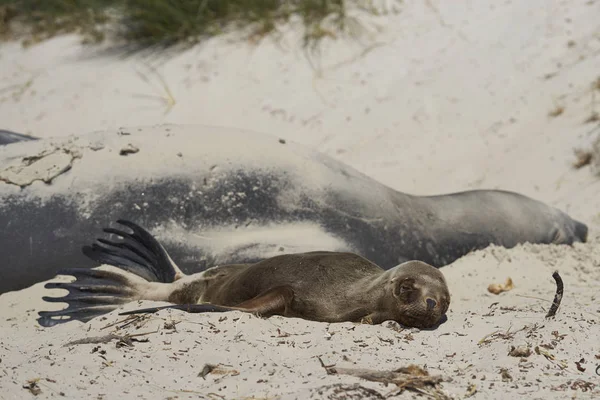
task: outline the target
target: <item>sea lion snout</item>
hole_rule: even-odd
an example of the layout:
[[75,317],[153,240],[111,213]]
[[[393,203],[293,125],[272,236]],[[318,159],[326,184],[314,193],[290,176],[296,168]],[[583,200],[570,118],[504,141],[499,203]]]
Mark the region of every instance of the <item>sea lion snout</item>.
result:
[[434,297],[431,293],[423,294],[428,290],[421,290],[420,299],[416,302],[409,305],[402,305],[399,307],[403,315],[400,318],[400,322],[409,326],[424,329],[435,327],[444,321],[449,305],[449,295],[443,291],[439,295]]
[[575,235],[575,240],[583,243],[587,242],[588,236],[588,226],[578,221],[574,221],[575,229],[574,227]]
[[434,300],[430,298],[428,298],[426,299],[427,307],[428,311],[430,311],[434,310],[437,305],[437,302]]

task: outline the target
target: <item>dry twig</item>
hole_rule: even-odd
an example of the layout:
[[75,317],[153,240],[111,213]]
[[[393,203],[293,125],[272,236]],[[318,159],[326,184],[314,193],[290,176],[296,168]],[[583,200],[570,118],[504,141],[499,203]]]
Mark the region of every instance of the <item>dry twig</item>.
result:
[[560,305],[563,295],[563,288],[564,288],[562,279],[557,271],[555,271],[552,276],[556,282],[557,288],[553,303],[548,312],[546,318],[554,317]]

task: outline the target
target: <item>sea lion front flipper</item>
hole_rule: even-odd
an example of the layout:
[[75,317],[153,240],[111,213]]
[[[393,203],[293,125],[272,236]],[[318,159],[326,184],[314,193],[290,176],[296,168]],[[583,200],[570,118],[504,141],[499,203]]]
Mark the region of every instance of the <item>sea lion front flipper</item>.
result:
[[294,295],[293,289],[289,286],[280,286],[271,289],[251,299],[237,305],[235,308],[244,311],[267,317],[273,315],[284,315],[291,305]]
[[132,234],[113,228],[105,228],[104,232],[117,235],[123,239],[119,242],[115,242],[104,239],[98,239],[99,243],[95,243],[90,246],[85,246],[81,249],[85,255],[95,261],[114,266],[135,274],[151,282],[157,282],[170,283],[184,276],[180,269],[172,260],[164,248],[149,232],[132,222],[125,220],[116,221],[132,230]]
[[293,288],[286,286],[280,286],[269,290],[260,295],[241,303],[234,307],[221,306],[206,303],[200,304],[181,304],[135,310],[120,313],[119,315],[127,315],[143,313],[153,313],[165,309],[176,309],[192,313],[218,312],[239,311],[247,312],[266,317],[273,315],[284,315],[290,306],[294,296]]
[[49,327],[72,320],[86,322],[97,316],[107,313],[132,300],[135,294],[135,290],[124,275],[120,273],[99,269],[74,268],[59,271],[57,275],[68,275],[73,276],[77,279],[72,282],[49,282],[44,287],[48,289],[66,289],[69,293],[62,297],[52,297],[44,296],[43,300],[49,302],[63,302],[68,304],[67,308],[55,311],[40,311],[38,321],[41,326]]
[[119,315],[128,315],[148,313],[154,313],[164,309],[175,309],[185,311],[189,313],[221,312],[234,311],[238,309],[231,307],[219,306],[207,303],[201,304],[180,304],[149,308],[132,310],[119,313]]

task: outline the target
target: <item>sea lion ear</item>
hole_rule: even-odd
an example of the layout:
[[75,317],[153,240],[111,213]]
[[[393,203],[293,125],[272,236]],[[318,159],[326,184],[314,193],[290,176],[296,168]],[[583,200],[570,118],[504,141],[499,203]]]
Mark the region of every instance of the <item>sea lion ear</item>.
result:
[[407,277],[409,278],[395,279],[394,282],[394,295],[398,297],[399,296],[405,295],[416,290],[415,284],[416,282],[414,278]]

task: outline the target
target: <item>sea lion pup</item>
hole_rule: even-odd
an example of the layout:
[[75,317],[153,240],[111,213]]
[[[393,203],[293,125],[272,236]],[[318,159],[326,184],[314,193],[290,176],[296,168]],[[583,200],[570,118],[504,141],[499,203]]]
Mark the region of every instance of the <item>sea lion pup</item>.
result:
[[118,223],[131,229],[132,233],[110,228],[104,230],[119,236],[124,240],[117,242],[101,239],[90,247],[84,247],[84,254],[118,268],[82,269],[67,269],[58,273],[77,277],[76,281],[69,283],[49,283],[44,287],[68,289],[69,294],[62,298],[44,297],[48,302],[67,302],[70,306],[64,310],[40,313],[39,323],[46,327],[62,322],[53,318],[65,316],[84,321],[115,309],[121,304],[135,300],[169,301],[176,305],[125,312],[121,315],[155,311],[166,308],[174,308],[191,312],[220,312],[238,310],[266,316],[279,315],[326,322],[361,321],[377,324],[387,320],[394,320],[409,327],[430,328],[438,324],[448,309],[450,297],[445,279],[438,269],[419,261],[406,262],[386,271],[357,254],[325,251],[280,255],[252,264],[234,264],[219,266],[191,275],[185,275],[171,259],[160,243],[148,232],[132,222],[119,219]]

